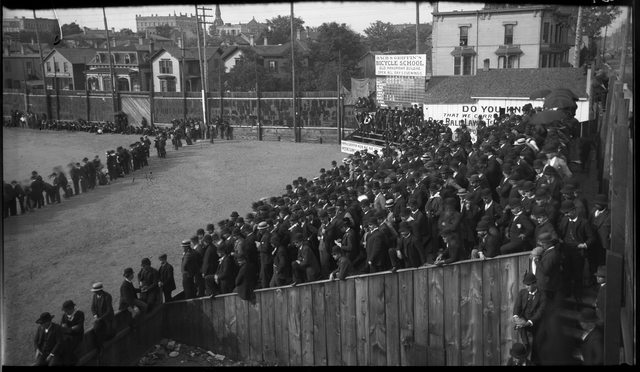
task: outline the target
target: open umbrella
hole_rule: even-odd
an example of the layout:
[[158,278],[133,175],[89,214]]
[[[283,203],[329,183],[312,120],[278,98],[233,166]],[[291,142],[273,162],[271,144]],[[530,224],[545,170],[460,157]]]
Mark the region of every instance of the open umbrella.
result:
[[538,112],[534,115],[530,119],[529,123],[534,124],[548,124],[554,121],[560,121],[567,117],[563,111],[549,110],[543,110],[545,111]]
[[537,90],[532,93],[531,94],[529,98],[532,99],[540,99],[545,97],[551,93],[552,91],[548,89],[543,89],[541,90]]
[[567,88],[557,88],[550,92],[553,93],[563,93],[568,96],[577,101],[579,98],[573,91]]
[[543,107],[550,108],[577,108],[576,102],[570,97],[566,95],[559,93],[552,93],[545,97]]

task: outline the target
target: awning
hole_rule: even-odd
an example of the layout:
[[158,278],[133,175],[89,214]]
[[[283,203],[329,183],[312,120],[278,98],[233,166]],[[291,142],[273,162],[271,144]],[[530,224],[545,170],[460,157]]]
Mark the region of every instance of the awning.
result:
[[[111,73],[110,68],[98,68],[94,69],[86,70],[84,72],[87,74],[97,74],[101,75],[105,74],[109,74]],[[130,69],[124,68],[114,68],[114,73],[117,75],[128,75],[133,73],[137,73],[138,71]]]
[[452,55],[456,57],[459,56],[474,56],[477,54],[473,47],[455,47],[451,54]]
[[496,55],[518,55],[523,53],[519,46],[518,46],[501,45],[495,52]]
[[542,44],[540,48],[540,52],[543,53],[561,53],[569,50],[572,47],[568,44],[550,44],[546,45]]
[[43,86],[44,84],[43,80],[29,80],[25,83],[29,86]]
[[176,79],[176,76],[172,75],[158,75],[157,77],[160,79]]

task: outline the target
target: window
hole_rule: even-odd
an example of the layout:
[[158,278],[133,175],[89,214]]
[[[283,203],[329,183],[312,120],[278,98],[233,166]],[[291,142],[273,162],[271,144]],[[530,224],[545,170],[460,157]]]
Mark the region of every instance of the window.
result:
[[512,56],[500,56],[498,60],[498,64],[499,68],[508,69],[514,68],[518,68],[518,56],[514,55],[510,55]]
[[100,54],[96,54],[96,55],[95,59],[97,63],[102,63]]
[[124,62],[125,64],[129,64],[131,63],[131,59],[129,54],[125,54],[124,58]]
[[165,74],[173,74],[172,63],[172,61],[170,60],[161,60],[160,63],[160,73]]
[[513,44],[513,25],[505,25],[505,31],[504,44],[507,45]]
[[472,66],[473,56],[459,56],[454,58],[454,75],[471,75],[472,71]]
[[46,65],[47,72],[51,72],[52,71],[51,68],[51,62],[47,62]]
[[278,72],[277,67],[277,61],[269,61],[269,72],[272,73],[276,73]]
[[460,40],[459,45],[462,46],[467,46],[468,44],[468,31],[469,27],[463,26],[464,27],[460,27]]
[[59,62],[54,62],[55,70],[55,72],[60,72]]
[[26,65],[27,75],[33,75],[33,66],[32,62],[28,61],[27,60]]
[[563,29],[562,25],[558,25],[557,27],[556,36],[556,43],[563,43]]
[[546,68],[548,65],[548,54],[541,54],[541,58],[540,65],[541,68]]
[[9,72],[11,71],[11,67],[9,61],[5,61],[4,65],[5,67],[5,71]]
[[543,25],[543,32],[542,39],[542,43],[549,43],[550,37],[550,26],[549,22],[545,22]]
[[63,62],[63,66],[64,72],[69,72],[69,67],[67,62]]
[[162,92],[176,92],[176,83],[174,79],[162,79],[160,82],[160,87]]

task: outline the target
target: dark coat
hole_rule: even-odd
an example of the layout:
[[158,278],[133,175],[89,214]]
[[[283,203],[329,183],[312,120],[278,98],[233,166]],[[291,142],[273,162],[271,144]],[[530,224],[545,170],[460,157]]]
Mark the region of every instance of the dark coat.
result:
[[556,291],[560,289],[562,285],[561,262],[561,255],[557,247],[551,249],[547,249],[540,258],[536,265],[536,272],[535,274],[538,288],[547,291]]
[[39,326],[34,338],[34,345],[36,350],[40,350],[45,357],[50,353],[56,356],[60,356],[63,350],[63,331],[61,325],[52,322],[48,332],[46,332],[42,325]]
[[254,300],[255,296],[254,292],[256,285],[258,272],[255,265],[252,264],[245,260],[245,263],[240,266],[238,273],[236,277],[235,282],[236,287],[235,291],[241,299],[248,301]]
[[235,279],[234,275],[235,271],[235,263],[232,257],[227,254],[223,258],[219,263],[217,267],[216,275],[218,275],[218,283],[221,289],[224,287],[225,288],[231,289],[235,287]]
[[190,248],[183,256],[182,261],[182,271],[183,275],[187,274],[187,277],[192,278],[200,272],[202,258],[200,257],[198,252]]
[[580,348],[583,358],[583,365],[604,365],[604,337],[602,329],[600,327],[596,326],[586,337],[580,344]]
[[520,290],[517,296],[513,311],[513,315],[516,315],[526,320],[529,320],[533,323],[533,327],[537,328],[544,317],[547,304],[547,299],[545,294],[541,290],[537,290],[530,304],[528,302],[529,291],[525,287],[525,289]]
[[163,291],[172,291],[176,289],[176,285],[175,283],[173,266],[168,263],[164,263],[166,264],[159,266],[158,273],[159,277],[158,281],[163,283],[162,287]]
[[97,320],[102,321],[111,322],[115,319],[115,315],[114,310],[112,304],[112,296],[108,293],[102,290],[100,299],[96,293],[94,294],[91,307],[91,311],[93,316],[97,316]]
[[134,306],[134,300],[138,299],[137,295],[140,291],[140,289],[135,287],[130,281],[124,280],[120,288],[120,297],[119,310],[124,310],[128,308]]

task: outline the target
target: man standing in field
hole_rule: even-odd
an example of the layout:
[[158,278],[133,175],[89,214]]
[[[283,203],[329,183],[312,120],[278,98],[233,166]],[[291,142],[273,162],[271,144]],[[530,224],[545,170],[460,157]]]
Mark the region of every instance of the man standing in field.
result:
[[158,280],[158,285],[161,289],[163,293],[164,297],[164,302],[170,302],[172,299],[171,292],[176,289],[173,266],[167,262],[167,255],[162,253],[159,257],[161,264],[158,270],[159,279]]

